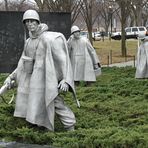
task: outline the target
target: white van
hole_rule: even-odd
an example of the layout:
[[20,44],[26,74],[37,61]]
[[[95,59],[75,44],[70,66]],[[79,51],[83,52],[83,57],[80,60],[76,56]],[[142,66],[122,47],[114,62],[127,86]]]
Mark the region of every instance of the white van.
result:
[[126,35],[126,39],[133,38],[137,38],[139,34],[146,34],[147,29],[145,28],[147,27],[141,26],[137,27],[126,27],[125,29]]
[[[140,34],[146,34],[147,30],[146,27],[142,26],[138,26],[140,27],[126,27],[125,30],[126,35],[126,39],[134,39],[132,38],[137,39],[139,35]],[[114,32],[116,33],[112,33],[111,38],[116,40],[120,40],[121,38],[121,32]]]

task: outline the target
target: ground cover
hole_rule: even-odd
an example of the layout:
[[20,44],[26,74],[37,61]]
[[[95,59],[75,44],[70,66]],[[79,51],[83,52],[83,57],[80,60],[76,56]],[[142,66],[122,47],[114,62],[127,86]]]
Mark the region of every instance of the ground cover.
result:
[[[71,93],[65,94],[61,94],[66,97],[65,101],[72,109],[76,116],[77,121],[76,126],[76,130],[72,132],[65,132],[62,125],[59,121],[57,116],[55,122],[55,133],[50,132],[43,128],[35,126],[33,126],[22,119],[13,117],[14,105],[16,104],[6,105],[1,99],[0,106],[0,139],[4,141],[14,141],[30,143],[43,144],[50,145],[54,147],[67,148],[134,148],[147,148],[148,146],[148,83],[147,79],[134,79],[135,72],[135,68],[130,67],[120,68],[112,67],[114,68],[102,68],[102,76],[98,77],[96,83],[86,88],[83,82],[78,86],[76,86],[77,97],[80,101],[81,105],[81,109],[77,108],[77,107],[72,97]],[[7,75],[1,74],[0,77],[0,87],[6,76]],[[12,92],[7,93],[5,97],[8,98],[13,91],[15,94],[15,90],[10,91]]]
[[103,41],[94,41],[93,44],[94,48],[96,49],[97,53],[100,58],[101,64],[103,65],[107,65],[108,63],[108,56],[112,54],[112,63],[124,62],[126,61],[133,60],[135,55],[135,59],[137,54],[138,40],[134,39],[130,39],[126,41],[127,53],[127,57],[122,57],[121,54],[121,41],[119,40],[111,40],[111,41],[106,38],[103,43]]

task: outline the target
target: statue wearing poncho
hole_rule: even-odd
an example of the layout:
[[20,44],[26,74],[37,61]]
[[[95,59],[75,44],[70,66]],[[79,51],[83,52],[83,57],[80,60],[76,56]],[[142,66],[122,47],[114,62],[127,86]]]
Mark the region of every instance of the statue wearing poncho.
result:
[[75,93],[71,66],[65,37],[60,33],[53,32],[49,32],[46,24],[39,24],[38,32],[34,35],[30,33],[30,37],[26,41],[23,53],[19,61],[18,65],[16,69],[10,76],[16,79],[18,85],[16,101],[14,116],[26,118],[27,121],[34,124],[45,127],[54,132],[54,118],[56,112],[67,130],[74,126],[75,122],[75,117],[72,111],[64,104],[63,99],[59,95],[59,91],[58,87],[59,83],[61,84],[65,83],[69,85],[70,89]]
[[136,72],[135,77],[138,78],[148,78],[148,36],[145,36],[143,37],[141,42],[142,42],[138,49],[137,55],[137,59]]

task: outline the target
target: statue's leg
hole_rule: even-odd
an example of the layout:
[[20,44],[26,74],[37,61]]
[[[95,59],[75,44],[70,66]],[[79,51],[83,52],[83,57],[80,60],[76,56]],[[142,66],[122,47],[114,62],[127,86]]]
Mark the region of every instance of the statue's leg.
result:
[[75,116],[74,114],[69,107],[65,105],[63,100],[62,97],[58,96],[55,98],[55,111],[58,116],[59,117],[61,121],[64,126],[65,129],[68,130],[74,130],[74,126],[76,122]]

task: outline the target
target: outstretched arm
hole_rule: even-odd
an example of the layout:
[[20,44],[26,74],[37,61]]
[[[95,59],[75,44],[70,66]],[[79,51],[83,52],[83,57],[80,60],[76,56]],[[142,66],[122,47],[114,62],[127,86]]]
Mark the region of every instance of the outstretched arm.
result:
[[9,88],[11,88],[11,84],[12,80],[16,80],[16,76],[17,70],[16,68],[6,79],[4,82],[4,84],[7,84]]
[[96,68],[101,67],[100,62],[100,61],[97,54],[95,50],[89,41],[87,42],[86,43],[87,48],[92,60],[94,67],[94,69],[98,69]]
[[69,70],[69,56],[66,40],[63,36],[59,36],[59,38],[58,36],[54,42],[53,40],[53,44],[52,53],[53,57],[56,70],[57,75],[58,77],[59,82],[60,80],[58,87],[59,89],[63,91],[67,91],[69,90],[69,86],[67,82],[67,77]]

